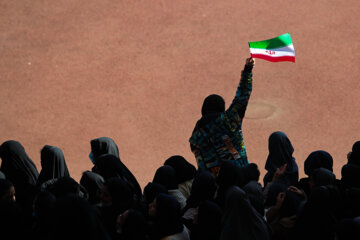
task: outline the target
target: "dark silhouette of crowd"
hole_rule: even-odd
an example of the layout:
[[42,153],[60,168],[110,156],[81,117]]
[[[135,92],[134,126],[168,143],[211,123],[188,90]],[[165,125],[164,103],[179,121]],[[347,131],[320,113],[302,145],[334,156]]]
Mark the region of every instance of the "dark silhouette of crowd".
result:
[[118,147],[109,136],[90,140],[91,153],[89,157],[94,165],[92,169],[84,170],[79,182],[75,181],[69,173],[63,152],[59,147],[45,145],[41,151],[41,169],[38,170],[20,142],[12,140],[2,143],[0,147],[1,166],[0,179],[0,229],[1,239],[77,239],[166,240],[271,239],[325,239],[360,239],[360,141],[355,142],[347,158],[347,162],[342,168],[340,177],[336,177],[333,171],[333,159],[329,152],[322,150],[313,151],[304,161],[304,172],[306,177],[299,179],[299,168],[293,155],[294,149],[286,133],[276,131],[269,136],[269,153],[266,161],[264,178],[260,180],[260,171],[256,163],[251,163],[243,167],[238,166],[231,162],[224,162],[215,178],[210,171],[200,170],[180,155],[170,156],[155,172],[152,180],[142,190],[136,178],[120,159]]

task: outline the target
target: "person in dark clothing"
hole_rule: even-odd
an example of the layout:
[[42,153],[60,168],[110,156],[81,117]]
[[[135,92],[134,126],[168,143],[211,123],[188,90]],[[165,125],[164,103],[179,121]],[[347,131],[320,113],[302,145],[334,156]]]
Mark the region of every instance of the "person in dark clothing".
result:
[[31,232],[31,239],[43,240],[52,239],[52,233],[51,231],[54,214],[54,209],[56,202],[56,196],[51,193],[47,191],[42,191],[37,194],[34,200],[33,207],[33,220]]
[[188,209],[193,208],[197,208],[201,202],[205,201],[206,200],[214,201],[216,190],[217,192],[217,187],[216,182],[211,173],[209,172],[199,172],[195,177],[193,182],[190,196],[187,200],[187,201],[186,205],[182,212],[186,212]]
[[294,231],[292,239],[303,239],[316,240],[320,239],[327,240],[333,240],[335,236],[336,226],[340,218],[340,210],[343,205],[341,200],[341,196],[340,192],[336,186],[330,185],[325,186],[321,186],[313,190],[307,201],[304,206],[300,209],[295,225]]
[[249,163],[246,152],[242,130],[242,124],[252,89],[252,72],[255,62],[253,58],[248,58],[241,75],[241,79],[237,89],[236,95],[229,108],[225,111],[225,101],[221,96],[214,94],[207,96],[203,103],[201,111],[202,117],[196,124],[189,140],[191,150],[194,154],[200,171],[206,170],[212,172],[213,176],[216,177],[223,162],[231,161],[238,166],[245,166]]
[[91,151],[89,156],[94,165],[95,163],[95,159],[102,155],[107,154],[111,154],[120,159],[118,147],[113,139],[112,139],[108,137],[99,137],[101,138],[92,139],[90,142],[91,147]]
[[246,193],[253,207],[258,211],[261,216],[264,216],[265,214],[265,203],[264,205],[265,200],[263,194],[263,189],[260,183],[252,180],[253,181],[249,181],[243,188],[243,189]]
[[352,151],[350,153],[349,151],[348,158],[348,164],[360,165],[360,141],[356,141],[353,145],[352,147]]
[[84,171],[80,180],[80,184],[87,190],[89,197],[88,201],[92,204],[96,204],[100,203],[101,199],[100,196],[103,185],[105,180],[104,179],[101,175],[94,172],[88,171]]
[[334,185],[335,186],[337,182],[336,183],[336,178],[335,174],[331,171],[325,168],[318,168],[313,171],[310,177],[309,183],[310,185],[310,190],[320,186],[330,185]]
[[121,240],[148,240],[148,227],[146,219],[143,214],[139,211],[135,209],[129,209],[119,216],[117,220],[117,227],[118,239]]
[[25,151],[24,147],[18,142],[13,140],[10,140],[3,143],[0,147],[0,156],[2,160],[1,171],[5,174],[6,178],[14,184],[17,196],[17,200],[21,202],[24,200],[28,200],[29,191],[32,192],[34,191],[39,174],[35,164],[29,157]]
[[147,205],[151,203],[156,198],[158,194],[163,193],[168,194],[168,190],[167,189],[164,185],[157,183],[149,182],[144,188],[144,198],[145,202]]
[[254,209],[249,200],[245,192],[241,188],[234,186],[228,189],[226,197],[225,208],[222,218],[222,229],[221,233],[220,240],[237,239],[260,240],[270,240],[270,229],[268,225],[265,221],[263,217]]
[[156,170],[152,183],[153,182],[154,183],[161,184],[166,187],[167,190],[169,195],[171,195],[176,198],[176,199],[179,203],[182,210],[185,207],[186,203],[186,199],[179,189],[176,180],[176,173],[174,168],[169,165],[164,165],[160,167]]
[[[43,188],[39,190],[42,191],[48,191],[52,193],[56,198],[58,198],[71,194],[82,196],[85,194],[80,190],[82,190],[82,186],[74,179],[71,177],[60,177],[62,178],[57,178],[52,181],[48,181],[45,183],[49,183]],[[84,193],[87,194],[87,192]]]
[[307,176],[300,179],[298,183],[297,187],[303,190],[308,195],[310,194],[309,181],[311,175],[314,170],[319,168],[323,168],[327,169],[332,172],[333,170],[333,159],[331,155],[327,152],[323,150],[319,150],[311,152],[304,162],[304,171]]
[[105,180],[102,190],[101,195],[101,204],[98,206],[102,215],[105,226],[112,238],[114,238],[117,236],[116,229],[116,223],[118,216],[124,212],[129,209],[137,209],[137,203],[132,189],[130,185],[125,181],[118,177],[113,177]]
[[11,199],[0,199],[0,229],[1,239],[21,240],[27,238],[27,234],[26,227],[27,223],[24,217],[22,209],[17,203],[17,202]]
[[102,155],[101,155],[95,159],[95,165],[92,171],[101,175],[105,180],[109,178],[115,177],[119,177],[123,180],[129,183],[134,193],[139,201],[142,199],[142,191],[140,186],[137,180],[130,170],[129,170],[119,158],[114,155],[110,154],[104,154]]
[[62,150],[57,147],[48,145],[46,145],[42,148],[41,153],[41,170],[39,176],[37,180],[37,185],[40,186],[45,182],[49,180],[50,180],[63,177],[70,177],[70,175],[66,164],[64,155],[62,151]]
[[190,236],[192,240],[204,240],[202,239],[211,240],[217,240],[220,238],[221,230],[221,220],[223,212],[221,208],[214,202],[209,200],[205,200],[198,205],[198,210]]
[[201,203],[207,200],[214,201],[215,195],[217,188],[216,182],[214,178],[211,173],[207,171],[203,171],[198,173],[195,177],[193,182],[190,196],[187,200],[186,204],[182,212],[184,223],[191,232],[192,230],[194,219],[198,208]]
[[176,177],[176,181],[179,189],[186,199],[189,197],[191,189],[192,182],[194,178],[197,171],[195,167],[195,166],[190,163],[182,156],[178,155],[174,155],[167,159],[164,163],[164,165],[168,165],[173,167],[175,171]]
[[356,164],[350,164],[348,163],[342,166],[341,172],[340,187],[344,201],[343,217],[348,218],[352,218],[360,216],[360,204],[359,206],[360,198],[360,166]]
[[180,235],[180,237],[175,239],[184,240],[189,240],[189,233],[186,227],[183,225],[181,217],[181,211],[179,202],[175,198],[168,194],[160,193],[149,206],[149,215],[154,220],[150,222],[149,229],[149,236],[151,240],[160,240],[166,237],[177,235]]
[[31,219],[32,209],[32,204],[37,191],[36,185],[39,174],[35,164],[30,158],[25,151],[24,147],[18,142],[13,140],[10,140],[3,143],[0,147],[0,156],[2,160],[0,170],[5,174],[6,178],[12,182],[15,188],[16,194],[16,204],[20,207],[25,220],[26,221]]
[[240,186],[244,181],[243,177],[241,173],[240,167],[231,162],[224,162],[221,167],[217,177],[216,180],[218,188],[217,193],[215,200],[218,205],[223,209],[225,205],[226,194],[229,188],[235,185],[236,186]]
[[109,240],[111,239],[108,233],[102,224],[101,217],[95,206],[91,205],[87,200],[77,195],[70,194],[60,198],[58,198],[54,207],[54,216],[52,222],[52,232],[53,240],[59,240],[70,239],[77,240],[81,239],[94,240]]
[[287,135],[280,131],[276,131],[270,135],[268,143],[269,153],[265,164],[265,168],[267,171],[263,179],[263,185],[265,188],[267,184],[272,181],[274,175],[277,170],[283,166],[286,165],[285,171],[279,179],[285,183],[289,186],[296,186],[298,182],[299,177],[299,173],[297,164],[293,155],[294,149]]

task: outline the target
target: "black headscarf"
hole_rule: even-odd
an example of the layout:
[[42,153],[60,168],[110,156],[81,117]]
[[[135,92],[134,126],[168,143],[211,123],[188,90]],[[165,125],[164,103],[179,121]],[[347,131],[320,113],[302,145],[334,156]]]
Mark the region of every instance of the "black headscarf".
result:
[[297,220],[295,226],[295,239],[316,239],[333,240],[335,235],[335,227],[339,219],[339,209],[342,205],[340,192],[338,190],[335,186],[327,185],[329,186],[321,186],[313,190],[307,201],[302,209],[298,215]]
[[52,233],[51,231],[54,214],[54,209],[56,202],[56,197],[51,193],[47,191],[43,191],[38,193],[34,200],[33,219],[32,233],[33,235],[32,239],[40,239],[38,240],[52,239]]
[[309,154],[304,163],[304,171],[307,176],[311,176],[313,170],[314,170],[321,167],[324,168],[329,169],[327,170],[333,171],[333,159],[331,155],[327,152],[322,150],[318,150]]
[[185,212],[187,209],[191,208],[195,208],[202,202],[206,200],[214,200],[215,194],[217,190],[217,187],[216,182],[214,178],[211,173],[207,171],[205,171],[198,173],[195,177],[192,186],[190,196],[187,201],[187,203],[183,211]]
[[112,177],[105,180],[104,184],[104,188],[106,187],[108,192],[112,199],[110,205],[105,205],[100,207],[101,212],[105,227],[107,228],[109,233],[113,238],[117,235],[116,230],[116,221],[117,217],[125,211],[129,209],[136,208],[136,202],[134,198],[134,194],[130,185],[125,181],[118,177]]
[[84,171],[80,180],[80,184],[86,189],[89,195],[89,202],[93,204],[96,204],[100,202],[100,198],[101,190],[103,186],[104,182],[104,178],[101,175],[94,172],[89,171]]
[[68,195],[57,200],[55,207],[55,211],[53,225],[53,236],[55,240],[72,239],[85,239],[90,240],[94,239],[99,240],[109,240],[110,238],[101,221],[100,215],[96,208],[92,205],[85,199],[76,195]]
[[352,151],[349,153],[348,158],[348,162],[349,164],[353,164],[360,165],[360,141],[358,141],[353,144]]
[[216,198],[216,202],[223,208],[225,203],[226,194],[228,189],[229,188],[235,185],[237,186],[241,185],[244,181],[242,176],[241,173],[240,167],[239,167],[232,162],[224,162],[221,166],[219,173],[216,180],[218,186],[218,190]]
[[240,188],[236,186],[232,186],[228,191],[226,198],[225,208],[224,213],[222,219],[222,230],[220,240],[236,239],[261,240],[265,240],[270,239],[270,233],[269,228],[264,219],[253,207],[250,202],[245,192]]
[[167,188],[167,190],[170,190],[177,189],[176,176],[175,169],[169,165],[165,165],[160,167],[156,170],[156,171],[152,182],[155,183],[161,184]]
[[221,96],[214,94],[207,96],[204,100],[202,107],[201,114],[202,112],[202,117],[197,123],[194,130],[198,128],[201,128],[218,117],[219,115],[225,111],[225,102],[224,100]]
[[191,240],[204,240],[202,239],[211,240],[217,240],[220,238],[221,230],[221,218],[223,213],[221,208],[213,201],[206,200],[199,204],[198,211],[198,219],[191,232]]
[[272,133],[269,138],[269,143],[268,147],[269,149],[269,153],[266,161],[265,168],[268,171],[264,178],[264,186],[266,186],[267,182],[271,181],[272,177],[276,170],[285,164],[287,164],[286,170],[282,177],[283,181],[284,181],[289,185],[296,185],[298,181],[298,167],[293,156],[294,149],[289,139],[286,134],[280,131]]
[[163,193],[167,194],[168,192],[167,188],[163,185],[162,184],[149,182],[145,187],[144,190],[144,199],[147,204],[150,204],[156,198],[158,194]]
[[256,181],[249,181],[243,188],[243,189],[247,194],[251,203],[255,209],[259,212],[261,216],[264,216],[265,212],[265,208],[264,201],[265,201],[263,193],[263,189],[260,183]]
[[120,240],[146,240],[148,239],[147,232],[147,222],[145,216],[139,211],[135,209],[130,209],[126,211],[126,217],[121,227],[121,233],[119,237]]
[[64,155],[62,151],[62,150],[57,147],[53,146],[46,145],[42,148],[41,153],[41,170],[37,181],[37,185],[39,186],[43,183],[51,179],[54,179],[62,177],[69,177],[70,175],[66,164]]
[[181,211],[179,202],[173,197],[171,195],[160,193],[156,198],[156,214],[154,224],[150,226],[150,235],[151,239],[161,239],[167,236],[173,235],[177,233],[181,233],[184,228],[181,217]]
[[99,137],[101,138],[97,138],[90,141],[91,147],[91,153],[92,153],[94,158],[96,159],[97,158],[101,155],[106,154],[111,154],[119,158],[119,151],[117,146],[113,139],[112,139],[108,137]]
[[80,194],[80,184],[74,179],[70,177],[63,177],[55,179],[46,182],[47,186],[41,189],[43,191],[48,191],[55,195],[56,199],[70,194]]
[[243,167],[240,167],[239,172],[240,170],[241,178],[241,182],[239,186],[242,187],[251,181],[259,181],[260,173],[260,172],[256,163],[251,163]]
[[335,185],[336,183],[336,178],[335,174],[331,171],[327,169],[323,168],[318,168],[313,171],[311,177],[310,177],[316,188],[317,187],[327,185]]
[[196,169],[195,166],[188,162],[183,156],[175,155],[167,159],[164,163],[164,165],[168,165],[173,167],[175,171],[177,184],[179,184],[192,179],[194,178],[196,173]]
[[132,188],[134,193],[138,199],[142,199],[142,191],[140,186],[137,180],[130,170],[129,170],[119,158],[114,155],[110,154],[104,154],[95,159],[95,166],[93,170],[94,171],[102,176],[105,180],[108,178],[115,177],[119,177],[130,184]]
[[347,189],[352,187],[359,188],[360,188],[360,166],[356,164],[344,164],[341,170],[341,185],[343,189]]
[[0,148],[0,156],[2,160],[1,171],[5,174],[6,178],[14,184],[18,201],[22,201],[22,199],[28,199],[30,190],[33,194],[39,174],[35,164],[29,157],[25,151],[24,147],[18,142],[13,140],[10,140],[3,143]]

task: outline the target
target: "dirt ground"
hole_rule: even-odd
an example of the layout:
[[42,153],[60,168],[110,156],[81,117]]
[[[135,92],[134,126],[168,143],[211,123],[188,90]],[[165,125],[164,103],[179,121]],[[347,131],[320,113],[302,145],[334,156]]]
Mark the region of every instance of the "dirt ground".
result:
[[108,0],[48,1],[17,0],[0,2],[0,82],[1,86],[0,103],[0,142],[12,139],[21,142],[40,170],[40,150],[45,144],[57,146],[63,150],[72,178],[79,180],[83,171],[92,168],[88,157],[91,139],[104,136],[112,137],[119,147],[121,159],[135,175],[142,186],[151,181],[156,169],[171,155],[182,155],[196,166],[195,160],[190,150],[188,140],[199,116],[203,99],[209,94],[216,93],[224,96],[228,106],[234,95],[245,60],[249,55],[248,42],[264,40],[289,32],[295,45],[296,62],[271,63],[258,59],[254,71],[254,86],[243,128],[249,160],[258,164],[262,175],[268,151],[267,146],[268,137],[273,131],[282,130],[288,135],[295,149],[294,155],[300,168],[300,176],[304,176],[303,163],[309,153],[315,150],[326,150],[334,157],[334,173],[340,178],[340,171],[354,142],[360,139],[359,125],[360,107],[357,101],[360,96],[359,74],[360,54],[359,1],[309,0],[296,1],[286,0],[267,1],[233,0],[224,1],[206,0],[179,1],[152,0],[112,1]]

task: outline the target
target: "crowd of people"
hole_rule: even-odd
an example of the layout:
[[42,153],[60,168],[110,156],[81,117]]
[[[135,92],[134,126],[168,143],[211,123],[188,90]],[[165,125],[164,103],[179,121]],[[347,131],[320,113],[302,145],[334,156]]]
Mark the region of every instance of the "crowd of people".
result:
[[342,168],[341,177],[336,177],[333,171],[333,158],[328,152],[321,150],[312,152],[304,162],[304,171],[306,177],[299,179],[299,170],[292,154],[295,149],[284,132],[275,132],[269,136],[269,152],[265,167],[266,173],[264,178],[260,180],[260,170],[255,162],[242,167],[230,162],[224,162],[216,177],[209,171],[200,170],[180,155],[175,155],[165,160],[163,165],[158,167],[151,181],[142,190],[136,178],[120,159],[118,147],[110,137],[103,137],[91,140],[91,150],[90,159],[94,164],[93,168],[84,171],[79,182],[75,181],[69,173],[63,152],[58,147],[45,145],[41,151],[41,168],[39,172],[19,141],[9,140],[0,145],[1,168],[0,179],[0,230],[3,240],[7,236],[12,239],[128,239],[155,240],[242,239],[357,239],[360,235],[360,141],[354,144],[348,156],[348,162]]
[[95,166],[84,171],[79,182],[75,181],[69,173],[63,152],[59,147],[45,145],[41,151],[41,168],[39,172],[20,142],[12,140],[6,141],[0,147],[0,229],[1,239],[14,239],[61,240],[66,239],[153,240],[299,240],[307,239],[336,240],[360,239],[360,141],[354,143],[338,178],[333,172],[333,158],[329,152],[322,150],[313,151],[304,162],[304,172],[306,177],[299,179],[299,167],[293,155],[294,147],[285,132],[275,131],[269,136],[264,178],[260,180],[260,171],[257,164],[248,160],[242,133],[242,123],[252,89],[252,72],[255,62],[252,58],[248,58],[241,76],[236,95],[229,108],[225,111],[225,101],[220,95],[212,94],[205,98],[201,111],[202,116],[197,122],[189,141],[198,166],[193,165],[181,155],[174,155],[165,160],[162,166],[158,166],[152,180],[142,189],[136,178],[120,159],[118,147],[112,138],[104,137],[90,140],[91,151],[89,158]]

